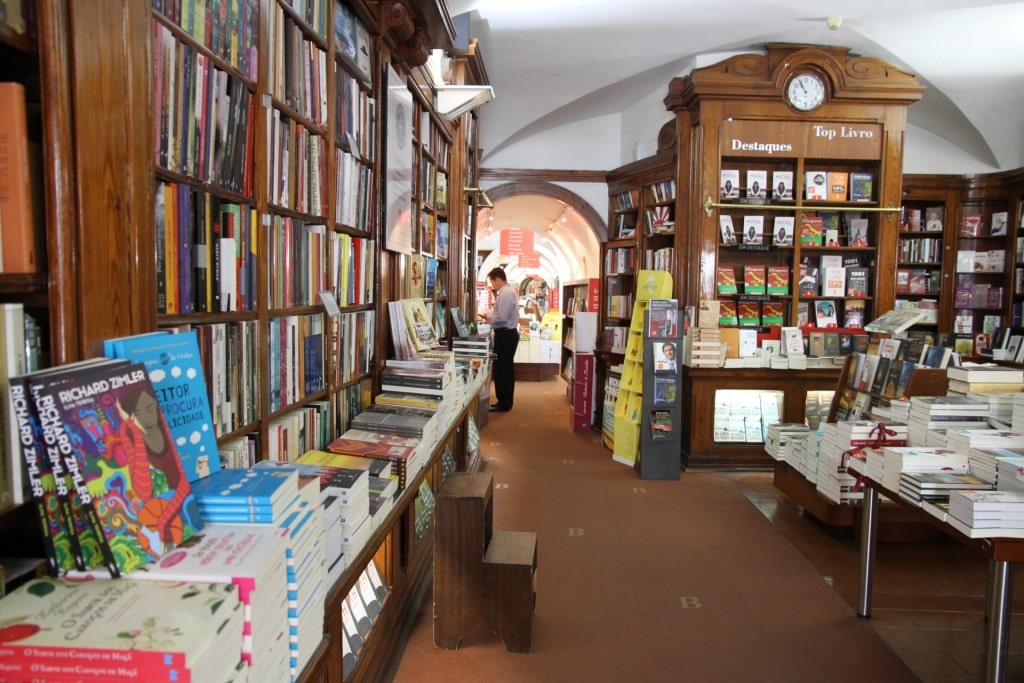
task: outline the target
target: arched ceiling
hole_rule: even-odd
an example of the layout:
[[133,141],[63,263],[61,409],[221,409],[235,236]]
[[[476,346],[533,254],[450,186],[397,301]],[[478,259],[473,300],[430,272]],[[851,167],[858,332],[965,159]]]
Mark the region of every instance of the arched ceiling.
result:
[[[915,73],[927,88],[925,97],[909,109],[909,123],[950,142],[972,158],[997,170],[1024,166],[1024,40],[1019,39],[1024,22],[1024,3],[992,0],[860,0],[856,2],[726,0],[446,0],[452,16],[470,11],[471,35],[478,39],[496,99],[480,109],[483,163],[507,147],[539,133],[626,109],[637,99],[667,88],[669,80],[709,55],[759,50],[770,41],[848,46],[853,53],[879,58]],[[832,31],[825,22],[828,16],[842,16],[841,26]]]

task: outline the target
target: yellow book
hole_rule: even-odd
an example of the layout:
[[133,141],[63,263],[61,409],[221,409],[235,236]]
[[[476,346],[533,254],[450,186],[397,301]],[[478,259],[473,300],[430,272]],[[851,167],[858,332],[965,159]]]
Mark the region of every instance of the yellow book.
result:
[[673,282],[671,274],[665,271],[655,270],[640,270],[637,274],[637,299],[643,301],[648,301],[652,299],[667,299],[672,297],[672,292]]

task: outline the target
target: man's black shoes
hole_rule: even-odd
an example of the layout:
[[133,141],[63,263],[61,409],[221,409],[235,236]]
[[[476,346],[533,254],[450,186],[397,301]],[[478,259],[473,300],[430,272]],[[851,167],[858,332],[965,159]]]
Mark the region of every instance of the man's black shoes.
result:
[[490,406],[489,412],[508,412],[512,408],[503,406],[499,404],[495,403]]

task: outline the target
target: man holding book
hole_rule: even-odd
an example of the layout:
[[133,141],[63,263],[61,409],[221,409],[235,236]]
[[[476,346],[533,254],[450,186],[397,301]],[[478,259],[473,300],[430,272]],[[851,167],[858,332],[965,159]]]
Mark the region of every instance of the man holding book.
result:
[[518,318],[518,297],[515,289],[508,284],[504,268],[496,267],[489,271],[487,278],[495,296],[494,306],[489,314],[481,314],[482,318],[491,324],[493,332],[493,344],[495,355],[493,376],[494,380],[496,401],[490,408],[490,412],[506,412],[512,409],[515,388],[514,359],[519,341]]

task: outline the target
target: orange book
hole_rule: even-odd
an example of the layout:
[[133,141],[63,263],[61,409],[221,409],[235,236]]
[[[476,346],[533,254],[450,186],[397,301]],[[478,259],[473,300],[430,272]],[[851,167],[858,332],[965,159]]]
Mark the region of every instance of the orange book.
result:
[[828,174],[828,200],[838,202],[844,202],[848,200],[848,179],[849,177],[847,172],[838,172],[830,171]]
[[[39,207],[34,206],[32,175],[32,152],[27,130],[26,98],[23,85],[19,83],[5,82],[0,84],[0,237],[2,241],[2,273],[33,273],[39,270],[39,256],[43,253],[39,241],[43,234],[35,228]],[[41,198],[41,191],[35,194],[35,198]]]

